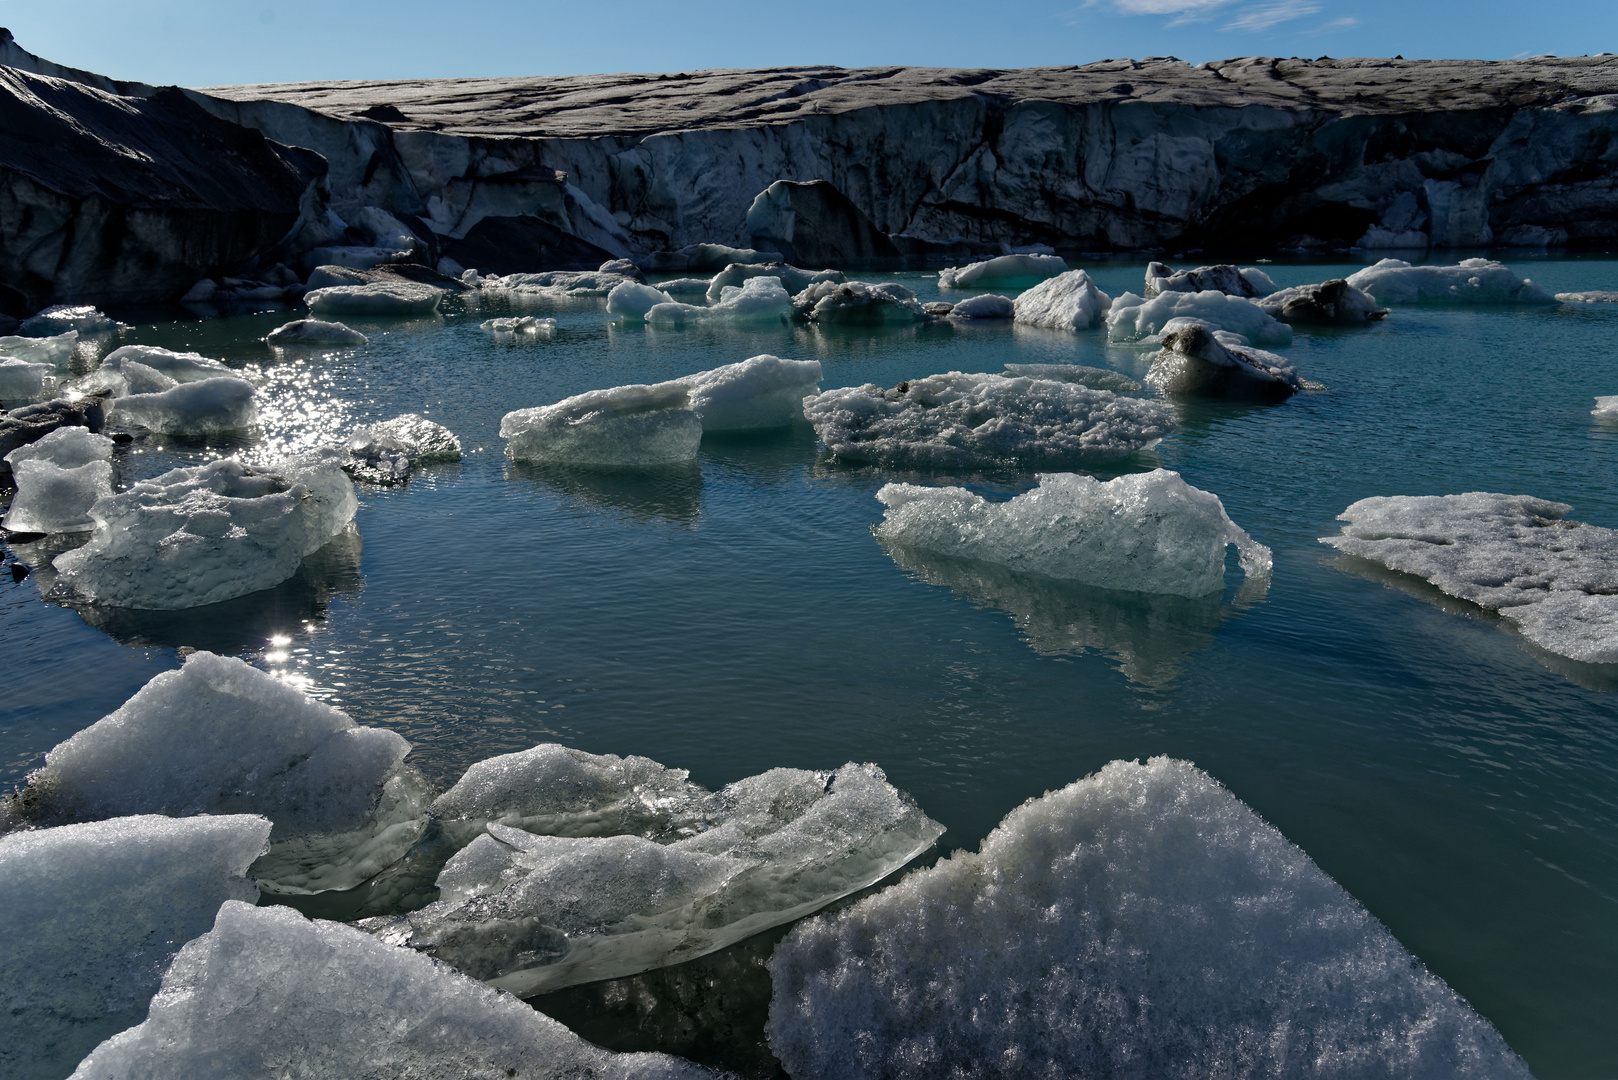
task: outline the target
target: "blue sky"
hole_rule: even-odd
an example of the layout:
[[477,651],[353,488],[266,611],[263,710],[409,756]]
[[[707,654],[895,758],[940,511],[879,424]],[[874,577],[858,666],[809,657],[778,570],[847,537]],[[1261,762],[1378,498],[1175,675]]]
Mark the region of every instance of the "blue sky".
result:
[[0,0],[0,19],[24,47],[47,58],[121,78],[195,86],[322,79],[590,73],[815,64],[1001,67],[1069,64],[1123,56],[1174,55],[1195,63],[1240,55],[1467,57],[1495,59],[1544,53],[1572,55],[1618,50],[1618,1],[1600,0],[1525,5],[1518,0],[1364,0],[1349,5],[1336,0],[1037,0],[1016,4],[849,0],[774,5],[734,0],[588,3],[541,0],[482,0],[464,4],[403,0]]

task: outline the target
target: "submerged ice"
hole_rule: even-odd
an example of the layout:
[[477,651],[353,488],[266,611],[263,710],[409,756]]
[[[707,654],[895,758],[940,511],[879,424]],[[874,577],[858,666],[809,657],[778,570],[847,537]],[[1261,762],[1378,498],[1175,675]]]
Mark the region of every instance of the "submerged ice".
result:
[[389,484],[403,482],[420,465],[454,462],[461,460],[461,442],[448,428],[415,414],[405,414],[389,420],[356,428],[348,440],[349,460],[343,467],[352,476],[372,483]]

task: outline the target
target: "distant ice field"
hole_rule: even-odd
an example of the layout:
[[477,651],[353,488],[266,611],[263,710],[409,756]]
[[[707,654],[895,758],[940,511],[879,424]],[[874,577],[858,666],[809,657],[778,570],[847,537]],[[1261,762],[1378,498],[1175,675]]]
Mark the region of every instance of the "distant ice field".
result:
[[[345,439],[354,426],[417,412],[460,437],[463,461],[423,467],[399,487],[359,486],[358,534],[312,555],[295,578],[265,592],[188,612],[85,611],[42,602],[35,581],[0,572],[0,631],[7,671],[0,707],[0,785],[19,784],[45,751],[114,710],[188,646],[230,654],[292,679],[365,725],[395,730],[415,746],[407,760],[442,790],[475,761],[545,743],[679,764],[710,790],[778,766],[815,770],[871,761],[946,829],[941,849],[972,848],[1014,807],[1119,760],[1163,755],[1195,762],[1302,849],[1502,1033],[1540,1079],[1618,1075],[1618,665],[1581,665],[1535,648],[1495,615],[1322,544],[1347,506],[1369,496],[1505,492],[1570,504],[1569,519],[1618,528],[1618,423],[1591,416],[1595,397],[1618,394],[1618,305],[1411,306],[1363,329],[1296,327],[1291,345],[1273,347],[1324,389],[1278,404],[1175,402],[1178,427],[1156,446],[1089,472],[1101,480],[1164,467],[1220,499],[1231,521],[1274,553],[1268,589],[1254,596],[1229,555],[1225,594],[1194,598],[1108,591],[889,544],[875,536],[883,484],[958,485],[997,501],[1034,488],[1032,469],[960,471],[841,463],[819,448],[811,427],[703,438],[696,463],[637,473],[511,463],[498,432],[504,414],[599,388],[664,381],[764,354],[822,363],[822,390],[1026,364],[1083,364],[1144,378],[1154,348],[1108,344],[1106,331],[1044,331],[997,319],[867,327],[701,321],[679,326],[610,321],[603,298],[560,300],[506,294],[411,320],[343,314],[367,345],[274,349],[261,339],[303,309],[184,321],[114,308],[128,329],[103,342],[196,352],[257,375],[257,434],[143,438],[113,451],[123,484],[231,452],[255,462]],[[1544,259],[1500,257],[1549,293],[1618,289],[1618,258]],[[1140,290],[1146,260],[1068,258],[1110,296]],[[1279,262],[1262,267],[1281,288],[1347,276],[1362,264]],[[923,302],[969,295],[938,290],[936,274],[850,274],[904,284]],[[557,319],[549,334],[490,335],[482,321],[524,315]],[[39,565],[70,539],[6,545],[6,561]],[[1220,260],[1172,253],[1176,269]]]

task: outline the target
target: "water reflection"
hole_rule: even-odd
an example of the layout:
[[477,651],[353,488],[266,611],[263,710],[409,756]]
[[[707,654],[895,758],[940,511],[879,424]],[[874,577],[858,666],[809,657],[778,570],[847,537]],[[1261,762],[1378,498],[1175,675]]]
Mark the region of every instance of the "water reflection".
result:
[[521,463],[507,464],[507,478],[532,482],[591,507],[619,511],[639,520],[660,518],[679,524],[690,525],[701,515],[703,479],[700,467],[695,463],[643,469],[607,469]]

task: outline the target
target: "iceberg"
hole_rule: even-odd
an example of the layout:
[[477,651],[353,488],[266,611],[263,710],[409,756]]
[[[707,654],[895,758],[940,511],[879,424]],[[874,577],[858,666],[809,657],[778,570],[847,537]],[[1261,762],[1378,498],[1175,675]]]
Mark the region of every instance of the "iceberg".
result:
[[[499,435],[507,440],[506,454],[512,461],[604,467],[648,467],[695,460],[703,429],[701,419],[691,407],[687,389],[676,382],[651,385],[639,384],[586,392],[547,406],[516,410],[503,416]],[[775,284],[772,279],[754,279]]]
[[348,715],[239,660],[200,651],[191,654],[179,670],[158,674],[117,710],[53,748],[23,789],[9,800],[5,814],[14,824],[55,825],[153,813],[178,818],[201,814],[258,814],[274,823],[268,851],[248,872],[266,892],[307,894],[354,887],[404,856],[426,827],[424,782],[402,763],[411,745],[391,730],[357,726]]
[[1381,307],[1369,294],[1341,279],[1333,279],[1319,284],[1298,286],[1272,292],[1258,301],[1259,307],[1275,319],[1292,325],[1337,325],[1354,326],[1385,318],[1390,311]]
[[389,484],[405,481],[417,465],[459,461],[461,457],[461,442],[449,429],[416,414],[405,414],[384,422],[356,428],[347,441],[351,460],[343,466],[351,476],[374,483]]
[[1177,472],[1159,469],[1149,473],[1124,475],[1104,483],[1088,476],[1069,473],[1041,474],[1036,488],[997,504],[963,488],[889,483],[875,496],[888,508],[874,534],[887,543],[1001,565],[1011,569],[1118,590],[1197,597],[1223,589],[1226,547],[1235,546],[1244,573],[1249,580],[1269,577],[1272,553],[1230,520],[1217,496],[1186,484]]
[[1098,328],[1112,304],[1112,298],[1097,287],[1083,269],[1067,271],[1044,281],[1020,294],[1014,301],[1014,320],[1021,324],[1052,329],[1077,330]]
[[235,458],[223,458],[202,466],[177,469],[97,500],[89,512],[94,524],[89,543],[59,556],[52,563],[60,576],[54,591],[67,601],[152,610],[173,610],[203,606],[270,587],[294,575],[303,557],[321,547],[345,528],[358,508],[352,484],[340,467],[344,453],[329,448],[278,463],[273,469],[244,465]]
[[0,414],[0,474],[10,468],[3,463],[12,452],[41,438],[50,432],[64,426],[86,427],[95,432],[100,432],[104,419],[104,410],[99,399],[92,398],[70,401],[59,398],[48,401],[19,407]]
[[132,358],[126,357],[114,360],[109,358],[96,369],[74,383],[71,389],[86,396],[121,397],[132,395],[159,393],[179,385],[177,380]]
[[127,345],[112,351],[102,361],[101,367],[117,367],[127,360],[157,371],[178,383],[192,382],[210,378],[235,376],[235,372],[219,361],[193,353],[183,353],[153,346]]
[[695,305],[672,301],[657,304],[645,314],[647,323],[663,326],[676,326],[703,321],[726,322],[777,322],[789,317],[793,309],[792,300],[777,277],[762,276],[745,280],[740,287],[725,287],[721,300],[709,306]]
[[312,319],[293,320],[270,332],[265,339],[275,346],[302,345],[326,345],[355,346],[367,344],[369,339],[364,334],[354,330],[342,323]]
[[952,372],[904,382],[888,390],[873,384],[827,391],[805,399],[803,412],[829,450],[847,460],[951,467],[1049,463],[1075,459],[1114,460],[1156,444],[1174,426],[1168,407],[1158,402],[1121,397],[1073,383],[1023,377]]
[[1618,531],[1564,519],[1571,506],[1521,495],[1474,492],[1459,495],[1371,497],[1350,505],[1337,519],[1346,522],[1341,534],[1320,539],[1339,550],[1424,579],[1444,593],[1498,613],[1530,641],[1551,652],[1586,663],[1618,663]]
[[555,318],[543,318],[530,316],[491,318],[481,323],[479,328],[499,336],[520,334],[531,335],[549,334],[555,330],[558,324]]
[[[1565,303],[1604,304],[1609,303],[1618,304],[1618,291],[1584,291],[1582,292],[1567,292],[1554,294],[1556,300]],[[6,339],[0,339],[1,343]]]
[[0,336],[0,357],[50,365],[57,368],[66,368],[71,360],[80,335],[77,331],[69,330],[54,336],[44,337]]
[[114,441],[79,427],[65,427],[54,430],[38,440],[10,452],[5,460],[11,467],[17,490],[1,523],[12,532],[51,534],[89,531],[93,525],[88,511],[99,497],[111,494],[112,469],[109,462]]
[[68,332],[76,332],[81,335],[94,335],[112,333],[123,325],[103,314],[93,306],[81,305],[56,305],[45,309],[20,323],[18,332],[22,337],[41,338],[57,337]]
[[1006,364],[1005,369],[1010,376],[1074,383],[1094,389],[1111,391],[1117,393],[1132,393],[1142,389],[1142,384],[1115,370],[1077,365],[1057,364]]
[[902,1080],[941,1077],[1143,1077],[1196,1080],[1212,1076],[1342,1078],[1427,1076],[1528,1079],[1529,1071],[1492,1026],[1406,950],[1375,918],[1278,831],[1192,763],[1157,757],[1145,763],[1114,761],[1092,776],[1028,802],[1009,814],[975,852],[960,852],[837,914],[806,920],[781,941],[769,963],[774,986],[767,1031],[771,1047],[795,1080]]
[[1193,293],[1165,292],[1147,300],[1126,292],[1114,300],[1106,319],[1109,342],[1152,342],[1167,329],[1172,319],[1197,319],[1212,328],[1241,335],[1256,345],[1286,345],[1292,341],[1293,332],[1290,326],[1275,319],[1251,300],[1211,290]]
[[400,317],[435,314],[445,292],[432,286],[403,280],[357,285],[344,285],[313,289],[303,298],[311,311],[340,315],[364,315]]
[[[257,422],[256,394],[252,384],[237,377],[213,377],[176,385],[157,392],[136,392],[113,399],[109,409],[109,423],[120,426],[133,426],[164,434],[198,436],[245,430]],[[137,368],[146,366],[125,361],[128,367]]]
[[739,431],[785,426],[803,417],[803,399],[816,392],[823,377],[820,361],[786,360],[767,353],[741,362],[694,374],[674,381],[685,388],[689,396],[689,406],[700,416],[703,432]]
[[1265,296],[1276,291],[1276,286],[1267,274],[1255,267],[1239,268],[1231,264],[1222,264],[1175,272],[1161,262],[1154,261],[1149,264],[1145,273],[1144,296],[1150,298],[1166,292],[1194,293],[1212,290],[1239,297],[1254,298]]
[[733,264],[781,263],[783,256],[780,252],[747,248],[736,248],[720,244],[699,243],[687,246],[676,251],[653,252],[638,261],[641,268],[652,273],[713,273]]
[[503,292],[557,299],[572,297],[605,297],[620,284],[635,281],[632,277],[616,273],[596,271],[549,271],[536,273],[516,273],[503,276],[493,275],[482,277],[480,287],[486,292]]
[[648,312],[658,304],[675,302],[669,293],[635,281],[626,281],[615,286],[607,295],[607,309],[610,314],[629,320],[644,321]]
[[53,384],[54,366],[10,357],[0,358],[0,404],[15,406],[32,402],[44,396]]
[[101,822],[13,832],[0,837],[0,910],[4,910],[6,930],[0,937],[0,970],[6,971],[6,1008],[0,1011],[0,1074],[14,1080],[59,1080],[101,1041],[141,1022],[167,965],[183,943],[207,931],[223,902],[257,900],[258,890],[242,875],[263,849],[271,824],[259,816],[234,815],[177,819],[138,815]]
[[908,324],[927,318],[927,313],[917,301],[912,291],[896,283],[875,284],[856,281],[843,283],[827,282],[811,285],[792,298],[792,306],[798,314],[815,322],[853,325]]
[[1015,306],[1013,301],[1009,298],[995,294],[982,294],[953,304],[948,317],[954,319],[1009,319],[1015,316]]
[[174,959],[144,1022],[105,1041],[81,1062],[72,1080],[132,1080],[136,1078],[297,1076],[303,1080],[350,1080],[361,1077],[557,1080],[713,1080],[715,1073],[677,1058],[655,1053],[615,1054],[587,1043],[560,1024],[514,998],[450,970],[426,956],[387,945],[350,926],[305,918],[291,909],[229,901],[220,906],[211,930],[185,945]]
[[943,289],[1014,289],[1030,287],[1070,270],[1064,260],[1054,255],[1030,254],[1010,254],[959,267],[945,268],[939,272],[939,287]]
[[482,763],[432,807],[447,837],[472,837],[445,865],[437,880],[441,899],[409,915],[365,920],[361,925],[387,942],[424,949],[467,973],[522,996],[661,967],[710,953],[763,930],[796,919],[884,878],[933,844],[943,831],[873,765],[848,764],[830,773],[778,768],[711,793],[647,759],[597,758],[553,745]]
[[842,271],[832,270],[809,271],[781,262],[759,264],[737,263],[730,264],[714,276],[705,292],[707,300],[712,304],[723,298],[725,288],[738,286],[755,277],[773,277],[780,281],[787,292],[794,295],[815,284],[844,282],[847,278]]
[[1188,325],[1170,326],[1162,335],[1162,346],[1145,378],[1147,383],[1168,394],[1273,401],[1284,400],[1300,391],[1301,382],[1292,363],[1277,354],[1232,343],[1222,343],[1214,332],[1204,324],[1193,322]]
[[1618,420],[1618,395],[1595,397],[1596,405],[1591,414],[1597,418]]
[[1557,299],[1528,279],[1520,278],[1506,265],[1483,258],[1466,259],[1454,266],[1414,266],[1402,260],[1388,258],[1358,271],[1346,279],[1350,286],[1362,290],[1384,304],[1459,303],[1492,304],[1552,304]]
[[705,297],[712,279],[706,278],[677,278],[656,283],[656,288],[672,297],[698,295]]

